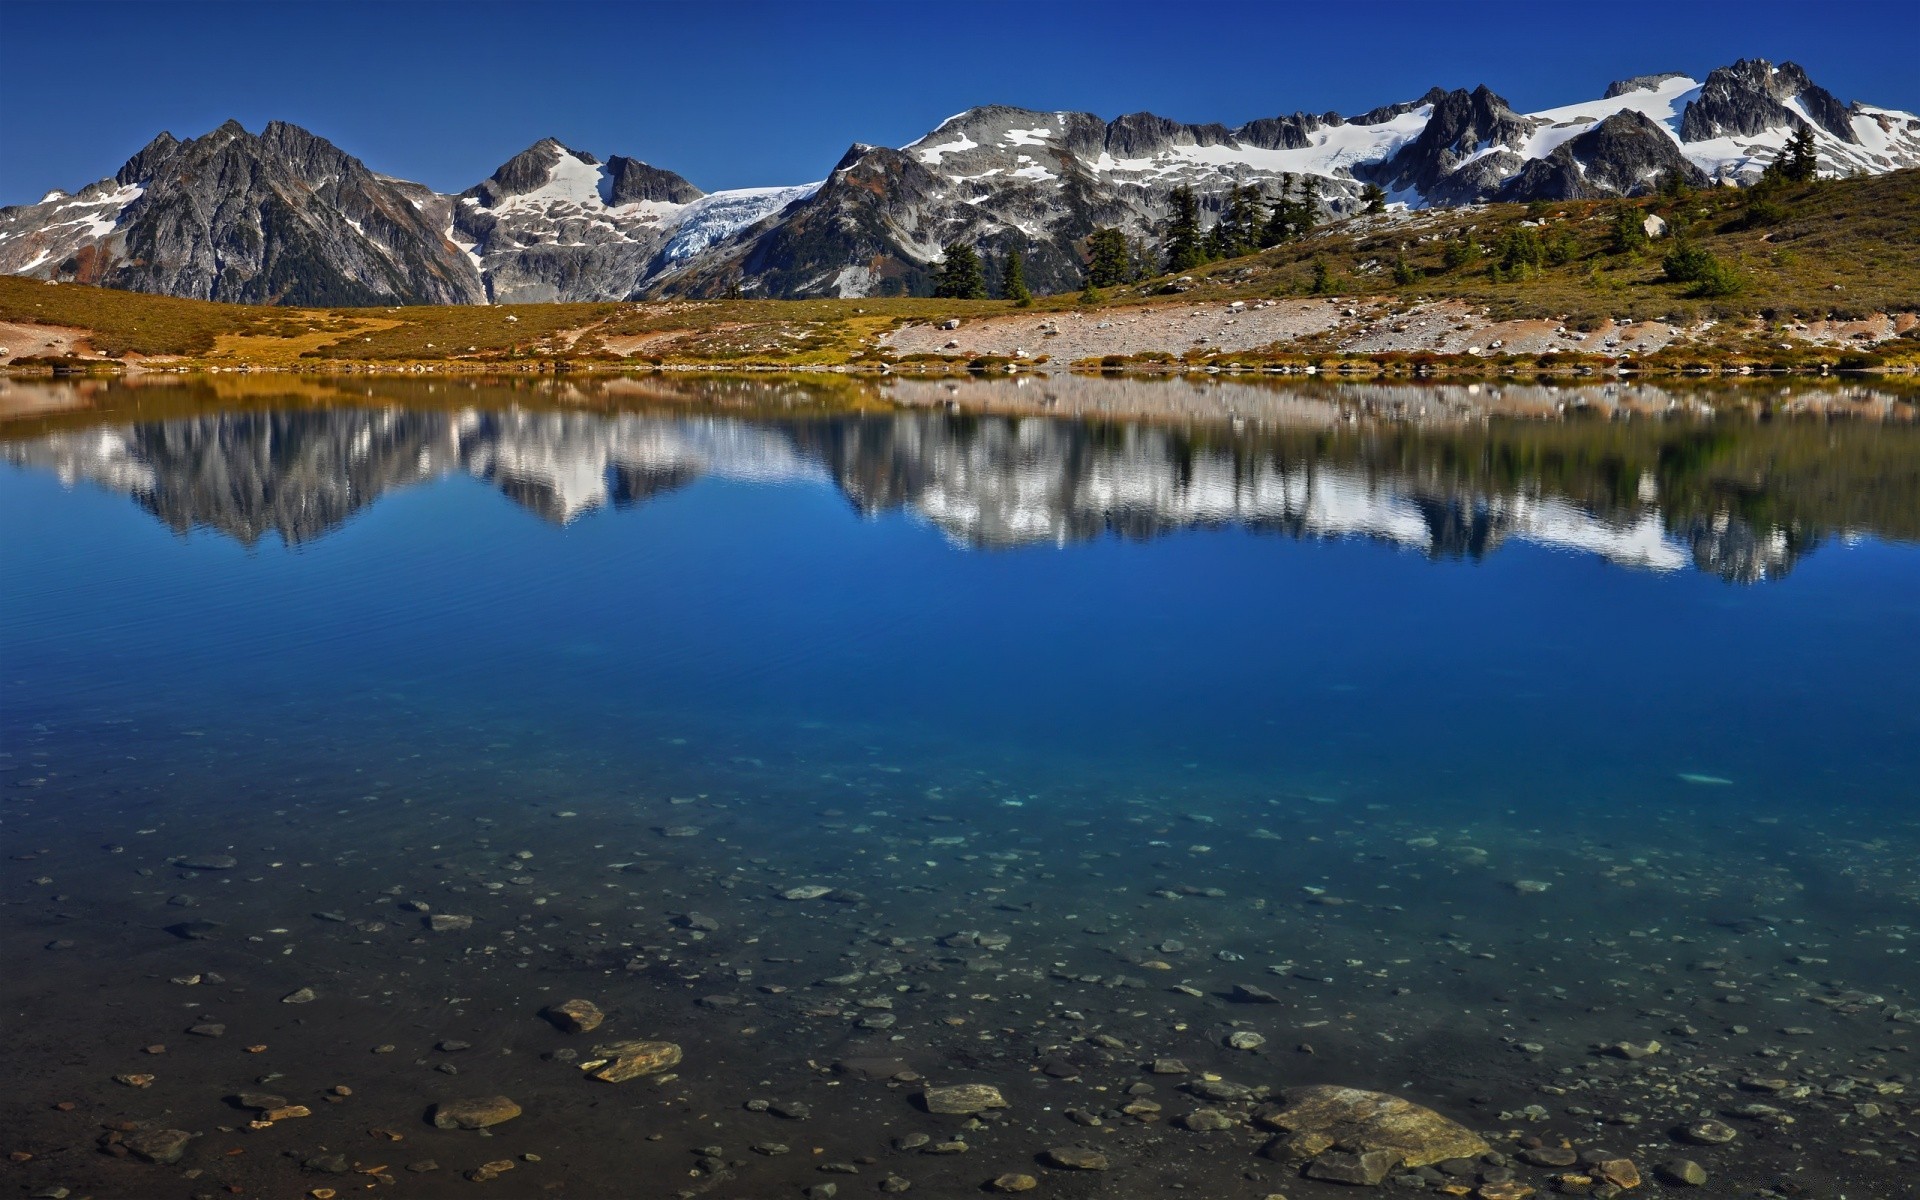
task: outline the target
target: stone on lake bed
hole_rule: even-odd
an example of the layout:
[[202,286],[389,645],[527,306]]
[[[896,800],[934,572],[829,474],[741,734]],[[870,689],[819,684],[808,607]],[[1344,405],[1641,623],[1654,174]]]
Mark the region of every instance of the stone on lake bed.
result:
[[664,1041],[635,1039],[593,1047],[590,1068],[591,1077],[606,1082],[617,1083],[666,1071],[682,1062],[683,1052],[679,1045]]
[[311,1003],[319,997],[311,987],[303,987],[281,998],[281,1003],[285,1004],[296,1005]]
[[447,914],[432,914],[426,918],[427,927],[434,932],[445,932],[471,929],[474,919],[470,916]]
[[431,1121],[437,1128],[476,1130],[498,1125],[521,1115],[522,1108],[506,1096],[491,1096],[441,1102],[435,1106]]
[[1264,1036],[1254,1032],[1246,1031],[1236,1031],[1228,1036],[1225,1044],[1232,1049],[1248,1051],[1256,1050],[1264,1046],[1267,1040]]
[[1038,1186],[1038,1181],[1033,1176],[1022,1173],[1007,1173],[997,1177],[988,1185],[991,1190],[1002,1193],[1016,1193],[1030,1191]]
[[1045,1152],[1044,1159],[1049,1165],[1062,1169],[1096,1171],[1106,1170],[1109,1164],[1107,1156],[1085,1146],[1051,1147]]
[[1307,1178],[1338,1183],[1362,1186],[1378,1186],[1400,1161],[1399,1154],[1389,1150],[1370,1150],[1357,1153],[1331,1151],[1322,1154],[1307,1163],[1304,1172]]
[[175,1163],[180,1160],[193,1135],[186,1131],[174,1129],[154,1129],[127,1135],[122,1144],[136,1156],[147,1162],[164,1165]]
[[173,865],[184,868],[198,870],[229,870],[238,867],[238,860],[231,855],[193,855],[177,857],[172,860]]
[[1677,1159],[1661,1164],[1657,1169],[1657,1174],[1662,1181],[1673,1185],[1698,1187],[1706,1184],[1709,1177],[1705,1169],[1699,1164],[1691,1160]]
[[972,1115],[979,1112],[1010,1107],[996,1086],[980,1084],[960,1084],[927,1088],[922,1096],[928,1112],[945,1115]]
[[1359,1155],[1377,1151],[1390,1152],[1401,1165],[1415,1169],[1451,1159],[1476,1157],[1489,1151],[1490,1145],[1470,1130],[1432,1110],[1391,1095],[1346,1087],[1319,1085],[1283,1090],[1281,1109],[1259,1115],[1261,1123],[1284,1132],[1322,1137]]
[[781,897],[786,900],[793,901],[811,900],[826,896],[834,890],[829,887],[818,885],[804,885],[791,888],[781,892]]
[[582,999],[572,999],[546,1009],[544,1014],[549,1021],[566,1032],[577,1033],[592,1031],[604,1022],[604,1013],[592,1002]]

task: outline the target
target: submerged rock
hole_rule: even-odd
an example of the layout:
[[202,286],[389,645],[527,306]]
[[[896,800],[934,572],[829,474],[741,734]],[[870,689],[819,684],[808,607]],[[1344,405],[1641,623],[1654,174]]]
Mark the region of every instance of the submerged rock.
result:
[[582,999],[571,999],[561,1004],[550,1007],[543,1014],[550,1022],[566,1032],[577,1033],[592,1031],[601,1025],[605,1018],[604,1013],[592,1002]]
[[682,1062],[683,1052],[679,1045],[670,1042],[651,1040],[628,1040],[594,1047],[589,1067],[592,1077],[605,1082],[616,1083],[665,1071]]
[[1260,1122],[1274,1129],[1312,1139],[1325,1139],[1328,1146],[1340,1146],[1359,1156],[1378,1151],[1393,1153],[1404,1167],[1417,1168],[1456,1158],[1472,1158],[1489,1151],[1489,1145],[1472,1131],[1430,1109],[1391,1095],[1352,1088],[1321,1085],[1284,1090],[1281,1095],[1284,1108],[1261,1114]]
[[522,1108],[506,1096],[490,1096],[441,1102],[433,1109],[432,1122],[437,1128],[476,1130],[497,1125],[521,1116]]
[[1009,1108],[1009,1104],[995,1086],[981,1084],[962,1084],[927,1088],[923,1096],[928,1112],[945,1115],[971,1115],[985,1110]]
[[194,1135],[186,1131],[175,1129],[156,1129],[138,1132],[127,1136],[122,1143],[136,1156],[147,1162],[164,1165],[179,1162]]

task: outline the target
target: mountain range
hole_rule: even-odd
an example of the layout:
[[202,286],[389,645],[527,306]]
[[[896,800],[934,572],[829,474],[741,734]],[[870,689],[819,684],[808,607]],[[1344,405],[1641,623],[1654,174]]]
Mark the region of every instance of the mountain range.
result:
[[108,179],[0,211],[0,272],[218,301],[316,306],[517,303],[683,297],[843,297],[928,293],[945,243],[970,242],[996,263],[1013,248],[1025,255],[1027,281],[1041,292],[1079,288],[1087,234],[1108,225],[1149,243],[1164,229],[1175,187],[1192,187],[1205,214],[1220,213],[1237,185],[1277,195],[1287,177],[1316,179],[1324,213],[1355,212],[1369,184],[1409,207],[1644,194],[1675,171],[1696,184],[1751,182],[1797,132],[1811,130],[1826,174],[1879,173],[1920,165],[1920,115],[1837,99],[1794,64],[1745,59],[1706,75],[1656,74],[1613,82],[1596,101],[1521,114],[1490,89],[1440,90],[1356,115],[1293,113],[1239,125],[1185,124],[1144,112],[1115,118],[994,106],[967,109],[902,149],[854,144],[818,183],[706,193],[674,172],[617,154],[604,159],[544,138],[457,196],[376,172],[320,136],[279,121],[253,134],[234,121],[185,142],[163,132]]

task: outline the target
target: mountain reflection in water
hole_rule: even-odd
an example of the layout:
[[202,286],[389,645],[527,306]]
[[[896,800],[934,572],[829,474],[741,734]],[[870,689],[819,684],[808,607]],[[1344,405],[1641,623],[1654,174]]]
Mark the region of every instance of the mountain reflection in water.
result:
[[598,509],[631,507],[701,479],[832,484],[864,515],[906,508],[961,545],[992,549],[1235,526],[1303,539],[1359,537],[1419,550],[1437,559],[1479,559],[1511,539],[1598,556],[1621,566],[1666,572],[1692,567],[1743,583],[1778,577],[1827,537],[1920,538],[1920,434],[1910,424],[1818,415],[1763,422],[1646,389],[1632,394],[1514,388],[1507,410],[1475,411],[1462,389],[1364,388],[1273,391],[1185,382],[1150,394],[1159,411],[1141,411],[1139,393],[1079,379],[1070,415],[1052,415],[1061,384],[964,383],[987,413],[958,408],[959,386],[909,381],[887,399],[906,408],[823,402],[794,381],[727,380],[667,396],[605,394],[614,404],[587,410],[593,389],[555,393],[507,386],[450,387],[397,382],[277,395],[267,380],[240,396],[214,388],[107,385],[63,398],[36,392],[41,412],[75,408],[58,419],[0,425],[0,459],[124,493],[176,531],[211,528],[250,545],[273,533],[290,546],[322,537],[392,490],[461,473],[482,480],[547,521],[563,525]]

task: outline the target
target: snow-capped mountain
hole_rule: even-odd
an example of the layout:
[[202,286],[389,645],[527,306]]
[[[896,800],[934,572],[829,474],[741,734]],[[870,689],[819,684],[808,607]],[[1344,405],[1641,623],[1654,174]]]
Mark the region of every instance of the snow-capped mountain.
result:
[[926,292],[945,243],[968,240],[998,259],[1014,247],[1026,254],[1028,281],[1044,291],[1078,287],[1084,237],[1104,225],[1151,242],[1163,228],[1174,187],[1192,186],[1207,211],[1219,211],[1235,185],[1276,193],[1288,176],[1314,178],[1327,211],[1350,212],[1369,183],[1410,207],[1642,193],[1675,170],[1700,184],[1752,181],[1799,130],[1811,130],[1826,173],[1878,173],[1920,165],[1920,115],[1838,100],[1794,64],[1745,59],[1704,78],[1662,73],[1614,82],[1598,100],[1522,114],[1488,88],[1432,92],[1354,116],[1299,113],[1228,126],[1184,124],[1143,112],[1107,121],[1091,114],[984,106],[956,115],[903,149],[854,145],[820,183],[705,193],[677,174],[624,156],[601,159],[545,138],[457,197],[373,172],[323,139],[279,122],[252,136],[234,122],[189,142],[163,134],[108,180],[0,211],[0,272],[205,298],[273,303],[346,304],[627,299],[657,295],[854,296]]

